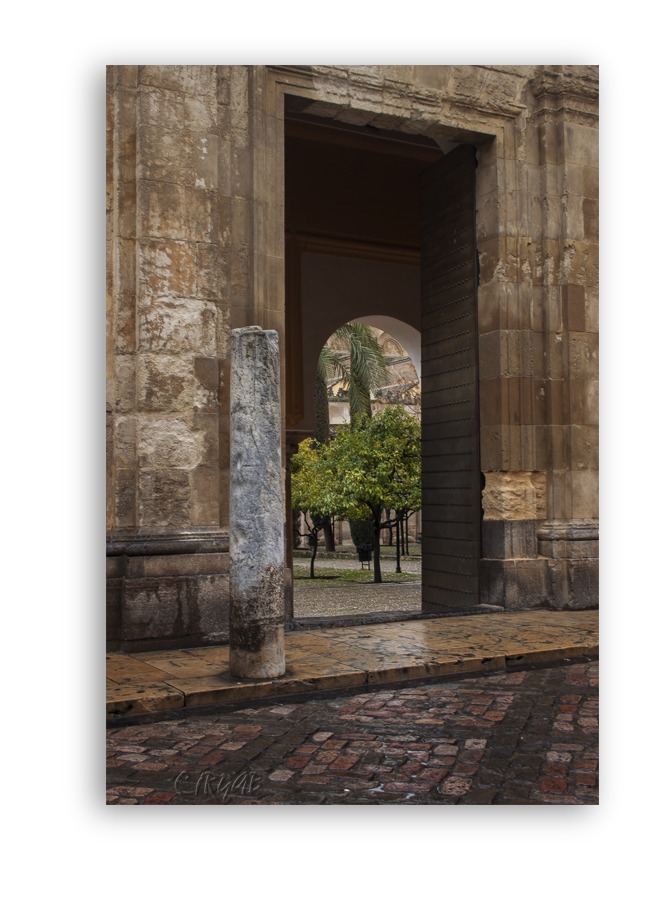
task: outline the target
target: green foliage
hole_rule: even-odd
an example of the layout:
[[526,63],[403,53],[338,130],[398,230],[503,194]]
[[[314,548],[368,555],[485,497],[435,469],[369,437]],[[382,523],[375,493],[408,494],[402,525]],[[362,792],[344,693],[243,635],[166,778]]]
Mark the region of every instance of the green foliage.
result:
[[[326,343],[319,357],[317,371],[317,379],[326,382],[337,376],[344,380],[344,388],[348,390],[351,420],[353,424],[363,415],[371,416],[371,392],[385,385],[387,381],[387,362],[380,346],[371,329],[367,324],[350,322],[343,325],[335,332],[334,337],[347,343],[349,348],[349,357],[341,357],[333,352]],[[317,414],[316,430],[318,434],[318,419],[321,418],[321,427],[324,428],[322,414]],[[327,407],[327,395],[325,395],[325,404]]]
[[327,384],[318,370],[315,379],[314,412],[314,425],[315,425],[313,437],[319,444],[328,443],[330,439],[330,425],[328,391]]
[[298,509],[292,508],[292,532],[293,548],[299,548],[301,544],[301,538],[298,526],[300,515],[302,511]]
[[299,453],[292,459],[292,493],[294,506],[308,510],[317,517],[336,516],[353,521],[373,518],[375,531],[379,528],[382,508],[418,510],[421,505],[421,466],[420,453],[421,431],[419,422],[399,407],[389,407],[372,418],[364,417],[353,431],[347,426],[340,427],[336,439],[329,445],[320,445],[310,439],[301,443]]
[[357,521],[352,521],[349,523],[352,540],[356,548],[363,545],[373,547],[374,531],[373,518]]

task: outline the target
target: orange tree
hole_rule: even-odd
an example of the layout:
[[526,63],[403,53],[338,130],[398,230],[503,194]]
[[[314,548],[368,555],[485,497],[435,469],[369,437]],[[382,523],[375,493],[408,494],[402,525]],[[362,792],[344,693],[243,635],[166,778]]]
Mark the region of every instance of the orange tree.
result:
[[[334,440],[328,445],[319,445],[309,440],[301,443],[299,453],[294,458],[292,488],[294,505],[311,513],[318,521],[335,515],[348,520],[371,519],[373,524],[374,582],[382,582],[380,562],[380,532],[400,521],[406,510],[415,511],[421,508],[421,424],[400,407],[388,407],[374,416],[363,418],[353,430],[346,426],[340,427]],[[394,518],[381,521],[383,509],[397,511]]]

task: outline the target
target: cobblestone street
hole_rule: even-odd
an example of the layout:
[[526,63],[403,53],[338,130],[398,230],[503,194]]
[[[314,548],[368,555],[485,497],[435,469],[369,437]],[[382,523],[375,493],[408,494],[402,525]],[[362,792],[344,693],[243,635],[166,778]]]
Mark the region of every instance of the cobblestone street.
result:
[[265,706],[250,705],[229,712],[112,729],[107,731],[108,804],[192,804],[358,804],[589,805],[598,804],[598,662],[585,663],[361,693],[344,692],[335,697]]

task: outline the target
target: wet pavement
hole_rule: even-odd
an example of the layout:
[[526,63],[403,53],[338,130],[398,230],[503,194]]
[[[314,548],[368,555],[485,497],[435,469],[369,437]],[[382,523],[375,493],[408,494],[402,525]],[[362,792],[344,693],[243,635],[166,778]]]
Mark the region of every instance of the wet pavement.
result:
[[364,625],[349,625],[286,634],[286,675],[275,679],[237,681],[228,670],[228,646],[180,650],[107,655],[107,715],[124,716],[198,706],[353,687],[429,677],[496,670],[509,666],[555,661],[599,654],[598,610],[568,611],[534,610]]
[[593,805],[598,803],[598,663],[588,660],[566,665],[396,687],[341,691],[336,695],[261,706],[256,702],[208,715],[107,729],[108,804],[135,805],[327,805],[331,804],[480,805]]

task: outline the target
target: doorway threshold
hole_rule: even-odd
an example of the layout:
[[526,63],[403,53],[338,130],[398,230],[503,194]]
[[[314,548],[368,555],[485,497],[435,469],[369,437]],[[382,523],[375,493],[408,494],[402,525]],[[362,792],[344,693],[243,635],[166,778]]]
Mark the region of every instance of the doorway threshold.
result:
[[375,624],[437,619],[451,617],[467,616],[483,614],[505,613],[506,609],[502,606],[481,604],[468,607],[451,607],[443,612],[431,613],[404,611],[379,612],[367,614],[350,614],[326,617],[296,617],[292,619],[290,632],[341,627],[371,625]]

